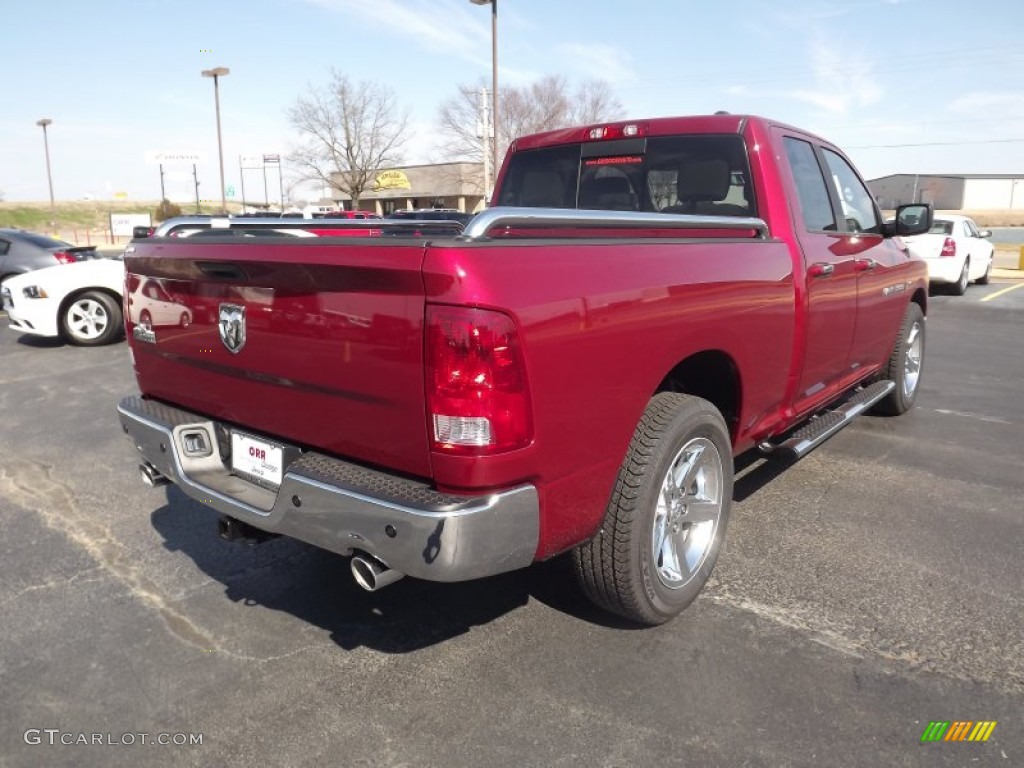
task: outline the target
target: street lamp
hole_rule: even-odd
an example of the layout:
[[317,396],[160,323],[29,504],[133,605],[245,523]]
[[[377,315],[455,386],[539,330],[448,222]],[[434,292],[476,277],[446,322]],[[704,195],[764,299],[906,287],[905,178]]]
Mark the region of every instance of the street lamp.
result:
[[213,78],[214,84],[219,163],[220,177],[220,189],[222,206],[221,210],[225,215],[227,212],[226,205],[225,188],[224,165],[221,129],[219,101],[219,77],[230,74],[229,68],[225,67],[217,67],[212,69],[202,70],[201,75],[204,77],[209,77]]
[[36,125],[42,127],[43,131],[47,173],[49,192],[51,216],[51,227],[55,226],[55,205],[52,180],[48,142],[47,126],[52,125],[52,120],[48,118],[43,118],[36,121]]
[[[494,138],[491,149],[492,153],[492,164],[496,175],[498,170],[498,117],[499,113],[498,82],[497,25],[497,0],[469,0],[476,5],[491,5],[492,11],[492,106],[491,120],[494,127]],[[483,129],[487,131],[487,125]]]

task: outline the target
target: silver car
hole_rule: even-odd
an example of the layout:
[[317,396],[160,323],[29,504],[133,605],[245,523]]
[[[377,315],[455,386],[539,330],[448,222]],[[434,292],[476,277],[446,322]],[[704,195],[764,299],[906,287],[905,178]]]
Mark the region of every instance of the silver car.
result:
[[0,228],[0,283],[10,277],[42,268],[56,265],[73,263],[97,257],[96,246],[77,247],[51,237],[19,229],[9,228]]

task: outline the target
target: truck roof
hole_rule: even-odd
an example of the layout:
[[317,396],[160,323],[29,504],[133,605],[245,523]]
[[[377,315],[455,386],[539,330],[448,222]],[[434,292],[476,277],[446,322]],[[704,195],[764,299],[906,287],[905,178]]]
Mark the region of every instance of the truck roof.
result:
[[[603,122],[577,126],[524,136],[517,139],[514,143],[516,151],[593,140],[590,132],[602,129],[609,131],[605,138],[627,138],[631,135],[642,136],[660,136],[687,133],[701,134],[705,133],[712,134],[743,133],[746,124],[752,121],[759,122],[766,126],[781,126],[809,136],[813,135],[804,130],[792,127],[780,122],[759,116],[723,113],[711,115],[677,116]],[[638,132],[634,134],[622,133],[629,126],[636,126]],[[830,144],[819,137],[813,137]]]

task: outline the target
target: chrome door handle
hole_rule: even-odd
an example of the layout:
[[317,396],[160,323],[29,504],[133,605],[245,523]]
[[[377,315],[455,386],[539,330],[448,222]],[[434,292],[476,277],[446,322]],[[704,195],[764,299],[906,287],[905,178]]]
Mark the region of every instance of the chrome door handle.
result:
[[874,259],[867,258],[869,259],[861,259],[855,261],[854,266],[855,271],[861,272],[875,269],[878,264]]
[[813,263],[808,269],[808,276],[817,278],[830,277],[834,272],[835,268],[833,264],[829,263]]

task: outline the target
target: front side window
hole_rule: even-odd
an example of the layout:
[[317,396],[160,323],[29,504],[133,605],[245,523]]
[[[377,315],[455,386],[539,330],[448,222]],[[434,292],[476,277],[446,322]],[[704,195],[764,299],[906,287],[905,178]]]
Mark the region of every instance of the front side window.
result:
[[843,213],[847,231],[880,233],[880,224],[872,197],[850,165],[841,156],[826,148],[823,153],[837,193]]
[[784,141],[787,156],[796,188],[804,224],[808,231],[836,231],[836,223],[826,184],[812,146],[809,142],[787,136]]

